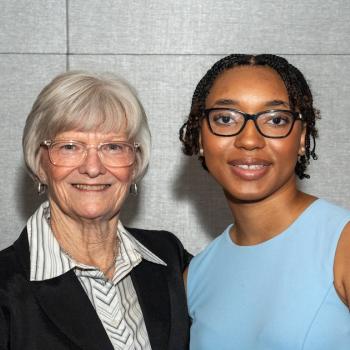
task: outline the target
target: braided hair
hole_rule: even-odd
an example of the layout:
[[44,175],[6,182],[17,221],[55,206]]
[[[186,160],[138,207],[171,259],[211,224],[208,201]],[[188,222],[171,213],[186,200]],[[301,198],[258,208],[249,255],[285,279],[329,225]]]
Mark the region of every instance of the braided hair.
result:
[[[180,139],[183,145],[182,151],[187,155],[198,154],[200,149],[199,140],[202,121],[204,117],[205,101],[217,77],[225,71],[238,66],[266,66],[271,68],[276,71],[283,81],[286,87],[288,93],[290,106],[292,110],[298,109],[302,116],[306,127],[305,146],[305,154],[299,157],[295,168],[295,172],[300,179],[311,177],[305,173],[311,157],[316,161],[317,157],[315,150],[316,144],[315,140],[318,134],[315,123],[319,116],[319,111],[313,107],[313,98],[309,87],[302,73],[285,59],[276,55],[268,54],[255,55],[237,54],[232,54],[221,59],[214,64],[207,72],[199,82],[194,92],[192,100],[190,113],[186,121],[180,129]],[[207,170],[204,157],[199,156],[203,166]]]

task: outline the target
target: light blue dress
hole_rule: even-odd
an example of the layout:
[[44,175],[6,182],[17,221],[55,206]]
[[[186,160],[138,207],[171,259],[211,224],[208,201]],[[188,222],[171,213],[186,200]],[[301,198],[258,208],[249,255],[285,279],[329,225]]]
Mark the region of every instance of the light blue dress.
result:
[[190,350],[350,350],[350,315],[349,310],[338,297],[333,284],[333,263],[338,240],[346,223],[350,221],[350,212],[319,198],[310,205],[288,229],[266,242],[252,246],[237,246],[231,239],[229,235],[230,226],[202,252],[193,259],[189,268],[187,289],[189,310],[192,321]]

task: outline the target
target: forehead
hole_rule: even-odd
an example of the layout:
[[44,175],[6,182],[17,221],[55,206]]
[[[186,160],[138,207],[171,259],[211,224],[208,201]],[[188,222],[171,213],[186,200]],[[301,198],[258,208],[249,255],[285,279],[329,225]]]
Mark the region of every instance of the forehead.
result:
[[270,67],[260,66],[239,66],[225,71],[214,81],[206,100],[206,105],[215,103],[216,100],[235,100],[239,101],[247,99],[264,100],[268,101],[277,100],[288,102],[288,92],[283,81],[277,72]]
[[97,142],[102,142],[114,140],[115,141],[127,141],[128,139],[127,135],[125,131],[115,132],[102,132],[98,130],[91,131],[71,130],[69,131],[65,131],[57,134],[55,138],[57,140],[71,140],[83,142],[87,143],[92,142],[92,143]]

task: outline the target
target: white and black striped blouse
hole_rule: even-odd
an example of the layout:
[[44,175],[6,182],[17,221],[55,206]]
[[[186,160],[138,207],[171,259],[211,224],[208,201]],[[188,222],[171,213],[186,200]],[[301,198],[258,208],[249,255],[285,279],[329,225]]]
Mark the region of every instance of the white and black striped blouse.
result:
[[120,243],[119,252],[115,266],[115,272],[112,281],[108,281],[100,270],[95,267],[81,264],[75,261],[62,251],[49,225],[49,202],[44,202],[28,221],[27,226],[30,255],[30,280],[39,281],[53,278],[61,275],[73,268],[75,273],[96,311],[104,327],[109,338],[115,349],[132,350],[147,350],[151,349],[149,340],[141,309],[138,300],[130,275],[131,270],[140,263],[142,259],[158,264],[167,265],[159,258],[140,243],[119,222],[118,231]]

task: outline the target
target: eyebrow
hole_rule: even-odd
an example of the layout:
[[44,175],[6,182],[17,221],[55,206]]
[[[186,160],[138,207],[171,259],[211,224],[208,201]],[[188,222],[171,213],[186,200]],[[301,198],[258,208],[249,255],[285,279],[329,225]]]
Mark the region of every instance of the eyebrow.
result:
[[289,108],[290,108],[290,104],[288,102],[281,100],[271,100],[273,101],[269,101],[265,103],[266,108],[267,107],[274,106],[281,106],[281,105],[286,107]]
[[222,106],[234,105],[238,104],[238,101],[231,99],[220,99],[216,101],[215,100],[215,105],[224,105]]
[[[266,107],[279,106],[284,106],[288,108],[290,108],[290,104],[288,102],[281,100],[270,100],[272,101],[267,101],[265,104]],[[220,99],[216,101],[215,100],[215,105],[220,105],[224,106],[235,105],[239,103],[237,100],[231,99]]]

